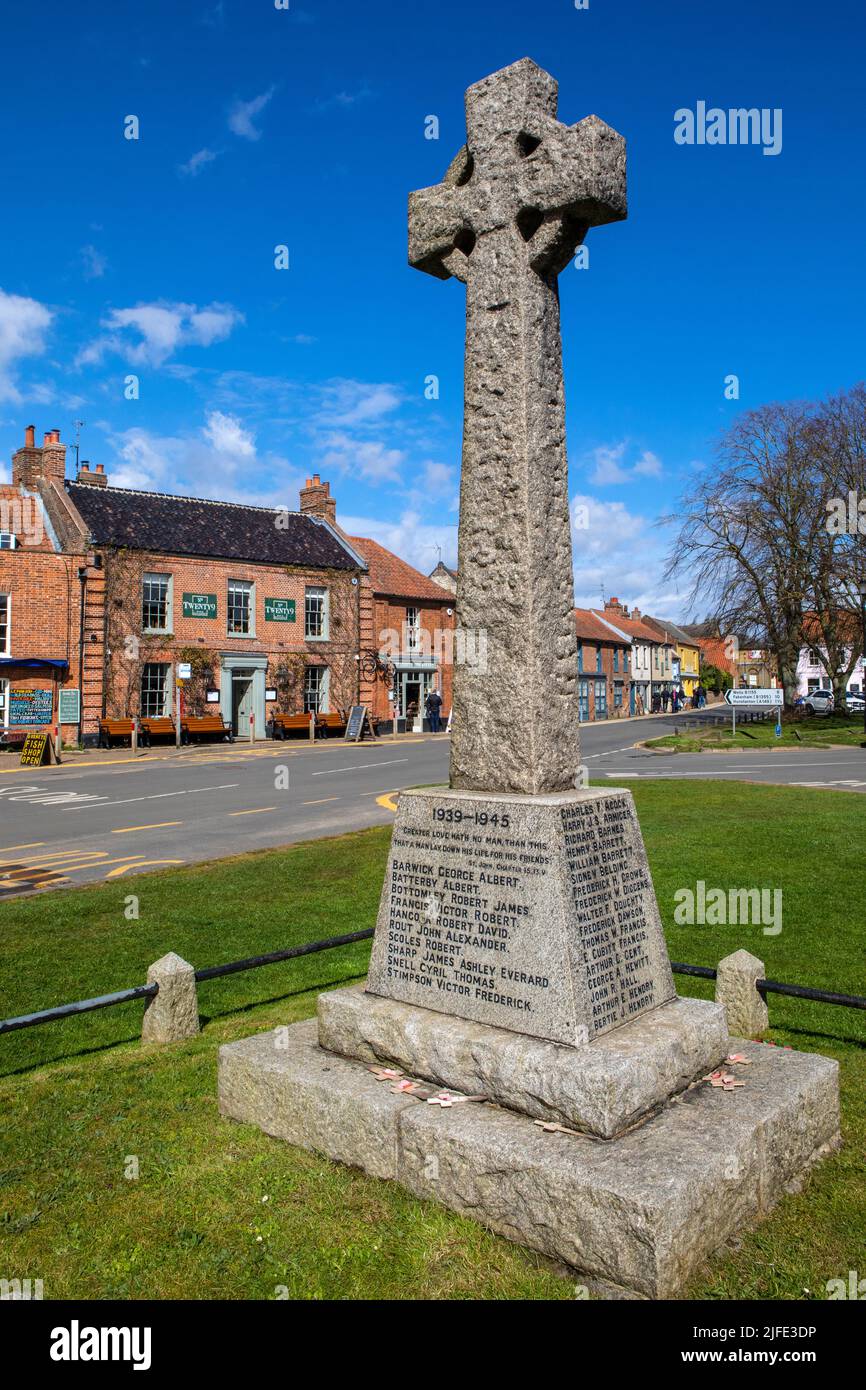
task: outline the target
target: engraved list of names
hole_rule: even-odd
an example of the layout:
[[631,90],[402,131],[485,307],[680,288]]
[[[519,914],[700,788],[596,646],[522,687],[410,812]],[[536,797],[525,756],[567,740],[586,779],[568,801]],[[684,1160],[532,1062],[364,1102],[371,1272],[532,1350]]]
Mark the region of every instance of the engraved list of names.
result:
[[654,893],[630,800],[607,798],[573,804],[562,809],[562,823],[580,946],[584,955],[589,1006],[587,1021],[591,1037],[624,1023],[673,996],[672,979],[663,947]]

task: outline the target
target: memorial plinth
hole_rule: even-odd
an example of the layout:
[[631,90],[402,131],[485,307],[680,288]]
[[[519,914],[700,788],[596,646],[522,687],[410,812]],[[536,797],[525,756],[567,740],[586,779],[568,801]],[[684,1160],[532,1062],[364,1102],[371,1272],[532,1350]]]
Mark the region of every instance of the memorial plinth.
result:
[[535,1037],[578,1046],[676,997],[648,864],[630,791],[595,790],[527,796],[432,788],[400,795],[366,988],[372,993]]

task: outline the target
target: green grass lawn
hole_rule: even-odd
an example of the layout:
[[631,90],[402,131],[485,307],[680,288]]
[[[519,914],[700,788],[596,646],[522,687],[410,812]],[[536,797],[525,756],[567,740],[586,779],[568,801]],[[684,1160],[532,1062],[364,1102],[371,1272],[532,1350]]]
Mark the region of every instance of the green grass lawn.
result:
[[[313,1014],[317,992],[363,975],[370,945],[362,944],[200,985],[203,1032],[198,1039],[162,1050],[140,1048],[141,1004],[132,1004],[0,1038],[0,1277],[43,1278],[46,1297],[271,1298],[283,1286],[291,1298],[421,1298],[568,1299],[575,1290],[542,1261],[433,1204],[417,1202],[396,1187],[291,1148],[217,1115],[215,1051],[220,1043]],[[762,958],[771,977],[865,994],[863,896],[866,801],[844,793],[708,782],[644,782],[633,786],[672,958],[707,965],[743,945]],[[328,841],[6,903],[0,909],[3,969],[0,1017],[142,982],[149,962],[172,948],[199,967],[373,924],[390,832],[377,829]],[[816,1170],[802,1194],[787,1198],[769,1220],[714,1262],[690,1291],[698,1298],[822,1298],[826,1282],[862,1265],[866,1217],[866,1016],[853,1011],[771,996],[772,1040],[837,1057],[841,1064],[845,1147]],[[682,927],[673,924],[674,893],[701,878],[712,887],[781,887],[784,930],[766,938],[759,927]],[[678,976],[680,992],[707,995],[705,983]],[[139,896],[139,920],[123,915],[129,894]]]
[[[866,746],[863,715],[842,713],[829,716],[818,716],[793,719],[786,716],[782,724],[782,734],[778,739],[775,734],[775,722],[772,718],[748,724],[738,716],[736,735],[732,735],[730,712],[726,725],[701,729],[691,729],[679,734],[670,734],[645,741],[647,747],[686,752],[719,751],[747,748],[783,748],[800,747],[825,748],[832,745],[855,747]],[[684,721],[689,717],[687,711],[683,716]]]

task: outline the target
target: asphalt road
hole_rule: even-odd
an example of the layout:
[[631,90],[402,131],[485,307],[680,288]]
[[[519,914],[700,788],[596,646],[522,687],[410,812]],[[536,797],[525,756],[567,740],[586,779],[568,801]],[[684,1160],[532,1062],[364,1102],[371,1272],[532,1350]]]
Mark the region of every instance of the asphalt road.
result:
[[[357,745],[335,740],[315,745],[286,743],[193,748],[179,755],[171,749],[132,758],[122,749],[99,763],[66,762],[60,768],[26,769],[0,763],[0,896],[97,880],[125,881],[138,872],[260,849],[391,822],[394,808],[393,793],[404,787],[445,782],[448,774],[448,739],[419,736]],[[866,791],[866,751],[861,749],[753,751],[727,754],[659,755],[632,746],[677,720],[672,716],[586,726],[581,730],[582,756],[593,779],[720,777]]]

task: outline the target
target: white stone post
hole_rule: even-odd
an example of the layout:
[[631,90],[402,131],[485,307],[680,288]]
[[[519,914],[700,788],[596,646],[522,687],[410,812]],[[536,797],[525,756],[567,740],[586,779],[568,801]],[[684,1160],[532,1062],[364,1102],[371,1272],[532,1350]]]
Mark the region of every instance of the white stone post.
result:
[[750,1039],[762,1033],[769,1027],[768,1009],[765,1001],[756,986],[756,980],[766,977],[764,962],[742,949],[720,960],[717,970],[715,999],[725,1007],[729,1031],[732,1035]]
[[195,1036],[200,1031],[194,967],[171,951],[148,968],[147,983],[159,983],[158,993],[146,1001],[141,1040],[146,1043],[167,1043]]

